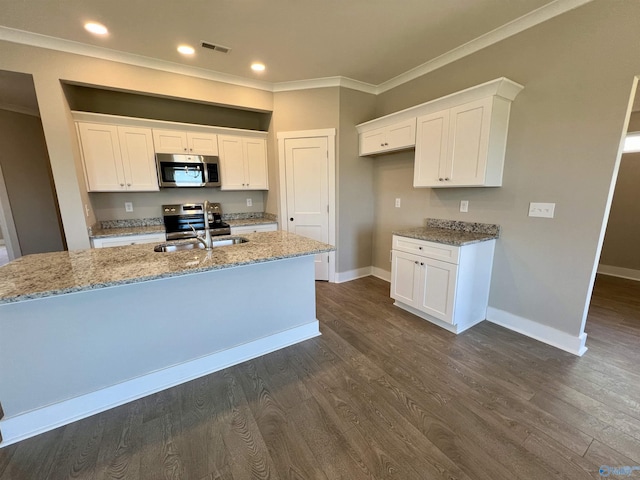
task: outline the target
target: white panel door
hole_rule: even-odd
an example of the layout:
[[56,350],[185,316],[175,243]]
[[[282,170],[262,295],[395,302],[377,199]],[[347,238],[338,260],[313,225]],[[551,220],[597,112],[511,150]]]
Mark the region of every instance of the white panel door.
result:
[[421,280],[419,285],[418,300],[418,304],[416,308],[443,321],[453,324],[453,310],[455,294],[457,273],[457,265],[422,257],[418,259],[421,270]]
[[410,306],[418,307],[417,296],[417,287],[419,284],[419,276],[421,272],[419,268],[418,269],[420,257],[402,252],[392,251],[391,293],[390,297]]
[[268,173],[267,164],[266,139],[245,137],[243,140],[243,150],[246,167],[246,174],[247,188],[254,190],[268,190]]
[[445,110],[417,118],[416,148],[414,172],[414,187],[440,186],[448,181],[450,174],[446,169],[449,128],[449,111]]
[[454,185],[466,186],[483,185],[485,181],[491,113],[492,97],[469,103],[450,109],[449,159],[450,183]]
[[88,191],[125,191],[125,183],[117,127],[113,125],[105,125],[89,123],[77,123],[80,137]]
[[[286,217],[283,222],[283,228],[290,232],[314,239],[325,243],[329,243],[329,224],[328,141],[326,137],[315,137],[311,138],[296,138],[284,140],[286,178],[286,200],[287,208]],[[316,280],[329,280],[329,254],[316,254]]]
[[183,131],[178,131],[159,129],[153,129],[153,138],[156,153],[160,153],[181,154],[188,153],[187,133]]
[[197,132],[187,132],[187,138],[189,149],[189,153],[200,155],[207,155],[218,156],[218,140],[216,134]]
[[245,171],[245,165],[243,157],[243,150],[242,137],[238,136],[225,136],[219,135],[218,139],[221,173],[221,190],[241,190],[246,188]]
[[125,176],[127,190],[132,191],[155,191],[159,190],[159,185],[156,170],[156,166],[151,129],[147,128],[127,127],[118,127],[118,132]]

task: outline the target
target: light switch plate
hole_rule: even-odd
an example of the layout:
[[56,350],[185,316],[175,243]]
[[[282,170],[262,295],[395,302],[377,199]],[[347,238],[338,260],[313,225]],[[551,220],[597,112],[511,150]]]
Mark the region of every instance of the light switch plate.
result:
[[400,208],[401,206],[401,198],[396,198],[395,201],[395,208]]
[[554,218],[555,203],[530,203],[529,210],[529,217],[533,217]]
[[132,202],[125,202],[125,211],[128,212],[133,212],[133,206]]
[[469,202],[468,200],[461,200],[460,203],[460,212],[468,212]]
[[252,200],[251,198],[247,198],[246,201],[246,205],[250,207],[251,205],[252,207]]

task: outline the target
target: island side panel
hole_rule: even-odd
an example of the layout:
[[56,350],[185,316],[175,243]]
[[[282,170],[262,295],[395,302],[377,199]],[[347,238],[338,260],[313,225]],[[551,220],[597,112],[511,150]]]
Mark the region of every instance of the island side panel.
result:
[[0,400],[7,418],[98,390],[169,367],[187,362],[306,324],[317,323],[315,305],[314,256],[305,256],[150,281],[0,305]]

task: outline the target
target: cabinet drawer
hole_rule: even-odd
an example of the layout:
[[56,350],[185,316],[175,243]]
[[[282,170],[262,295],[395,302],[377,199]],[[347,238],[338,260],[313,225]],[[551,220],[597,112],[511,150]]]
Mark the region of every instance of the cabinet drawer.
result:
[[402,236],[393,235],[392,249],[396,250],[444,261],[449,263],[458,264],[459,260],[459,253],[460,247],[421,240]]

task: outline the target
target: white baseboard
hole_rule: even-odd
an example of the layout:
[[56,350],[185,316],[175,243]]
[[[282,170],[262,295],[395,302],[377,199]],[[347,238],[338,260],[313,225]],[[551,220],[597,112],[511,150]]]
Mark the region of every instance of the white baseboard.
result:
[[599,264],[598,268],[597,273],[600,274],[618,277],[638,281],[640,281],[640,270],[630,269],[626,268],[607,265]]
[[371,266],[365,267],[357,269],[344,272],[336,272],[335,277],[335,283],[341,283],[354,280],[360,278],[366,277],[371,275],[371,271],[372,267]]
[[375,266],[370,268],[372,269],[371,275],[391,283],[391,272]]
[[243,362],[320,335],[318,320],[282,332],[219,352],[142,376],[125,382],[12,417],[0,419],[0,431],[2,435],[1,448],[31,437],[160,391]]
[[582,356],[587,350],[586,344],[587,334],[583,332],[580,336],[574,336],[562,331],[556,329],[510,313],[492,307],[488,307],[487,312],[487,321],[499,325],[516,332],[563,350],[578,356]]

